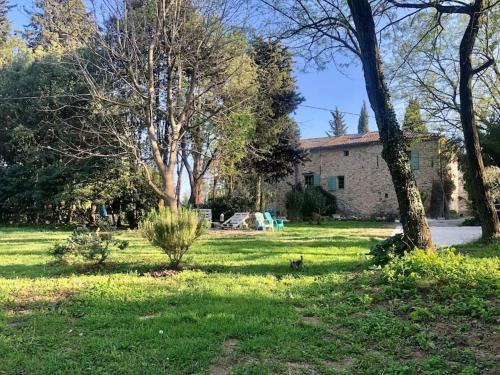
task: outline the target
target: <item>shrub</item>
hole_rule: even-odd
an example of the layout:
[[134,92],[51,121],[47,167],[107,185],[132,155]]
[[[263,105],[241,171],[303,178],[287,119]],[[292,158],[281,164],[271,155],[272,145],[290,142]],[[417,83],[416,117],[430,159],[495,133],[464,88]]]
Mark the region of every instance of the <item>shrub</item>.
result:
[[129,246],[127,241],[123,241],[114,239],[112,233],[103,231],[99,228],[96,232],[90,231],[87,227],[83,226],[75,229],[66,241],[55,245],[50,251],[50,254],[59,261],[69,261],[80,257],[88,261],[95,262],[100,265],[107,259],[113,247],[122,250]]
[[373,262],[377,265],[382,265],[386,264],[395,257],[399,257],[403,256],[405,252],[411,250],[411,248],[404,238],[404,234],[397,234],[372,246],[370,250],[369,255],[373,255]]
[[302,211],[304,203],[304,195],[303,191],[296,190],[292,190],[288,192],[287,191],[285,199],[286,201],[286,206],[288,219],[293,220],[302,220]]
[[144,237],[153,245],[158,247],[166,253],[169,258],[171,267],[178,269],[183,256],[189,249],[196,239],[200,237],[206,229],[205,221],[201,218],[196,210],[181,208],[177,213],[173,212],[167,207],[161,207],[158,211],[154,210],[149,213],[143,221],[140,226],[141,231]]
[[313,212],[312,216],[309,221],[310,224],[313,224],[320,225],[325,222],[328,218],[327,216],[323,216],[315,212]]
[[480,221],[478,217],[476,215],[475,217],[467,218],[459,225],[461,226],[480,226]]
[[427,252],[423,250],[416,250],[410,253],[406,253],[403,257],[394,259],[382,269],[382,278],[391,285],[391,291],[396,294],[407,295],[414,295],[419,290],[433,291],[427,295],[440,301],[453,298],[454,302],[450,306],[454,313],[476,316],[482,318],[487,318],[492,316],[491,308],[486,301],[490,296],[497,296],[500,290],[500,260],[496,258],[489,258],[481,259],[473,258],[457,253],[452,249],[444,249],[437,252]]
[[287,193],[286,200],[287,213],[291,219],[310,219],[314,220],[312,216],[321,215],[326,215],[328,216],[336,213],[337,207],[336,197],[319,186],[305,188],[305,190],[295,189]]

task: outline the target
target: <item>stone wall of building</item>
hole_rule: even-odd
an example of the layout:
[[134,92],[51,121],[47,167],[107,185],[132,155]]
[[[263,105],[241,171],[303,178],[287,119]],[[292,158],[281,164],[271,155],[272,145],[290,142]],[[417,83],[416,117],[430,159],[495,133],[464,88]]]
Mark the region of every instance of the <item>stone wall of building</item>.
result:
[[[330,176],[344,176],[344,187],[331,191],[337,198],[339,212],[350,216],[363,217],[380,217],[399,214],[396,195],[388,168],[381,156],[382,144],[376,143],[339,147],[310,150],[310,161],[296,169],[297,176],[290,176],[287,180],[267,187],[270,194],[267,207],[274,208],[286,216],[285,201],[285,195],[291,188],[295,181],[306,184],[306,176],[319,175],[320,184],[324,189],[329,190],[328,181]],[[414,171],[419,189],[423,192],[424,202],[427,210],[429,206],[433,180],[439,180],[439,160],[438,155],[439,141],[435,139],[412,145],[410,149],[418,152],[418,166]],[[456,190],[453,195],[452,210],[460,211],[458,194]],[[452,165],[452,174],[458,188],[460,178],[458,168]]]

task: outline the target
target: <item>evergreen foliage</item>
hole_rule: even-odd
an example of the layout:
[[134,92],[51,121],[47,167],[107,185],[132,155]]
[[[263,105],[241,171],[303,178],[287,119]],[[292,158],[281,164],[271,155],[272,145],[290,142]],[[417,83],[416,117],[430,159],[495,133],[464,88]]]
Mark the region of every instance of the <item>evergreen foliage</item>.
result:
[[297,91],[295,80],[292,75],[292,58],[289,50],[277,41],[266,41],[262,39],[255,39],[252,44],[254,51],[254,60],[257,66],[257,73],[258,91],[254,110],[256,121],[255,130],[249,150],[253,150],[243,160],[241,165],[251,173],[263,176],[266,181],[278,181],[292,173],[295,165],[302,162],[305,158],[305,153],[300,147],[300,132],[297,125],[290,115],[296,109],[303,99]]
[[300,185],[295,187],[287,193],[285,198],[287,211],[289,218],[293,220],[312,219],[317,215],[322,216],[326,215],[327,216],[333,215],[337,209],[337,202],[336,197],[319,186],[309,187],[303,189]]
[[43,50],[65,50],[67,51],[84,46],[86,40],[91,36],[95,28],[86,9],[85,4],[83,0],[35,0],[35,10],[31,12],[31,21],[26,31],[26,36],[29,47],[35,50],[40,47]]
[[358,134],[365,134],[369,132],[369,123],[367,106],[365,101],[363,101],[363,103],[358,121]]
[[61,261],[68,262],[76,258],[82,258],[88,261],[95,262],[99,265],[103,264],[109,256],[112,249],[115,248],[123,251],[129,245],[128,241],[115,239],[109,228],[106,230],[90,231],[86,226],[76,228],[65,242],[57,243],[49,252],[56,260]]
[[12,8],[11,4],[10,6],[8,0],[0,0],[0,45],[1,45],[6,42],[10,29],[10,23],[7,17],[8,10]]
[[347,133],[347,126],[345,122],[343,113],[336,107],[334,112],[331,112],[332,117],[329,121],[330,130],[326,132],[326,133],[328,137],[339,136],[343,135]]
[[146,217],[140,226],[141,231],[144,237],[149,240],[151,244],[159,248],[166,253],[169,258],[171,266],[175,269],[179,268],[183,256],[189,249],[196,239],[200,237],[204,232],[206,228],[206,224],[199,215],[197,211],[183,208],[179,209],[177,213],[173,212],[169,207],[160,207],[159,210],[152,210]]
[[406,110],[402,127],[404,131],[409,132],[420,134],[424,134],[427,133],[427,128],[421,117],[420,105],[417,99],[412,97],[409,101]]

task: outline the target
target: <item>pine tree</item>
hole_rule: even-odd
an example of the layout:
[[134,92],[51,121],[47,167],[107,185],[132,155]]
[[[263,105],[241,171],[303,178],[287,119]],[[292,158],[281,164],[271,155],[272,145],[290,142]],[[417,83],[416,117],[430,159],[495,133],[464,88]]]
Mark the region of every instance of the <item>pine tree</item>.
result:
[[240,163],[241,169],[255,175],[255,206],[258,211],[263,210],[262,189],[263,181],[276,182],[293,173],[295,165],[300,163],[305,159],[306,155],[300,147],[300,133],[297,125],[290,116],[303,100],[297,89],[292,67],[293,61],[291,53],[278,41],[257,39],[252,42],[254,53],[254,61],[257,67],[257,82],[258,86],[257,99],[254,104],[255,122],[255,133],[248,149],[253,150]]
[[366,103],[364,100],[363,103],[361,110],[360,115],[358,122],[358,134],[364,134],[369,132],[368,116],[368,112],[367,108]]
[[427,129],[425,124],[421,118],[420,110],[420,106],[418,100],[412,97],[409,101],[406,110],[403,125],[403,130],[408,132],[423,133],[427,133]]
[[347,133],[347,126],[344,119],[344,115],[340,112],[338,108],[336,107],[334,112],[331,112],[332,118],[329,122],[330,128],[330,130],[326,132],[327,136],[330,137],[335,136],[339,136],[343,135]]
[[31,14],[31,22],[26,32],[26,36],[30,48],[35,49],[40,47],[46,50],[55,48],[66,51],[83,46],[85,39],[91,35],[94,29],[93,23],[85,6],[84,0],[35,0],[35,9]]
[[0,44],[4,44],[7,39],[9,33],[10,27],[10,23],[7,17],[7,15],[8,11],[13,7],[9,5],[9,4],[8,0],[0,0]]

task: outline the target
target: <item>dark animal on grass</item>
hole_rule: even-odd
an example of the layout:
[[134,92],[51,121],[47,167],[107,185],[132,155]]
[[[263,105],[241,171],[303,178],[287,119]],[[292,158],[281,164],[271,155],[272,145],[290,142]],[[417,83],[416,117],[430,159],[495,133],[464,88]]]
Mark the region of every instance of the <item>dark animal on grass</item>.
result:
[[303,264],[304,264],[303,260],[303,256],[301,256],[299,260],[290,260],[290,267],[294,270],[299,270],[303,268]]

